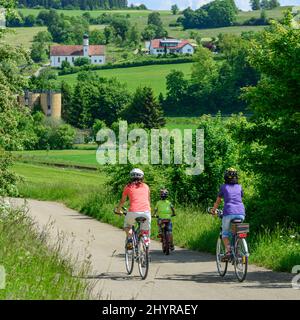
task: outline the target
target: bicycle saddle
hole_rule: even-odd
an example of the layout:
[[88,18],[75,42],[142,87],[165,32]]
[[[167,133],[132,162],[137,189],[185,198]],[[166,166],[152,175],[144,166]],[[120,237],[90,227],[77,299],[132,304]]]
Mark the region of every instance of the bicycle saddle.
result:
[[242,220],[240,219],[233,219],[232,218],[231,223],[242,223]]
[[145,222],[147,219],[144,217],[138,217],[134,220],[136,220],[136,222]]

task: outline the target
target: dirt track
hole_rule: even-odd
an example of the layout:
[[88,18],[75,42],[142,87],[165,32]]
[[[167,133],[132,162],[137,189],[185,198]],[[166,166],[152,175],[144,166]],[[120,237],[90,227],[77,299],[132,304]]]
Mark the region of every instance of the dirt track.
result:
[[[196,252],[176,247],[176,251],[169,256],[164,256],[161,251],[159,242],[151,241],[151,262],[149,276],[144,282],[140,279],[136,265],[132,275],[127,275],[124,264],[124,235],[123,231],[69,209],[60,203],[28,200],[29,212],[41,227],[52,221],[53,225],[50,231],[53,240],[57,240],[57,230],[61,231],[73,241],[70,249],[73,255],[83,260],[87,253],[91,255],[92,271],[88,278],[95,282],[94,294],[102,299],[189,299],[300,299],[300,290],[292,289],[291,282],[294,275],[285,273],[277,273],[252,265],[250,266],[247,279],[243,284],[238,283],[234,275],[232,266],[230,266],[228,275],[223,279],[217,276],[214,255]],[[21,199],[12,200],[15,205],[21,205],[25,201]]]

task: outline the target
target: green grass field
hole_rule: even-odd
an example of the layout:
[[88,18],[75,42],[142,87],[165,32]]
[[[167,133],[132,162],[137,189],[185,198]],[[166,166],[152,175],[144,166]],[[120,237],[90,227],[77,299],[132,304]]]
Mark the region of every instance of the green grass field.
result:
[[48,27],[21,27],[19,28],[7,28],[7,29],[12,32],[7,33],[2,41],[3,41],[13,46],[17,46],[21,45],[25,47],[26,48],[30,48],[32,43],[33,37],[40,31],[46,31]]
[[[109,78],[114,77],[120,81],[127,84],[129,91],[133,92],[137,87],[142,86],[148,86],[152,87],[154,91],[157,95],[161,92],[164,94],[166,91],[166,77],[170,72],[172,70],[177,70],[181,71],[188,77],[190,76],[192,63],[181,63],[183,64],[161,65],[156,65],[139,67],[123,68],[92,71],[100,75],[98,76]],[[74,85],[76,82],[77,74],[58,76],[58,81],[66,81],[70,84]]]
[[43,200],[48,200],[59,201],[74,209],[80,209],[82,204],[91,194],[100,192],[103,188],[106,179],[104,175],[98,171],[94,172],[88,172],[83,170],[79,170],[63,168],[58,168],[46,166],[20,163],[16,163],[13,167],[13,170],[22,177],[22,182],[19,183],[20,196]]
[[58,164],[72,166],[72,165],[77,166],[89,167],[93,167],[93,168],[97,167],[96,156],[96,145],[94,150],[53,150],[47,151],[43,150],[31,151],[17,151],[13,153],[16,159],[21,159],[29,163],[41,163]]

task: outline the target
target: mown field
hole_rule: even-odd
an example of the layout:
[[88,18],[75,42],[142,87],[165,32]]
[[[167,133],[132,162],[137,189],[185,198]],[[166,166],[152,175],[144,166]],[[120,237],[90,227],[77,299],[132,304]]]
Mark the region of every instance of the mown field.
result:
[[[144,66],[140,67],[122,68],[103,70],[92,71],[98,75],[102,77],[110,78],[114,77],[121,82],[127,84],[129,91],[134,92],[138,86],[148,86],[152,87],[157,96],[161,91],[164,95],[166,92],[166,77],[170,72],[172,70],[178,70],[183,72],[187,78],[190,76],[192,63],[180,63],[182,64],[160,65]],[[59,76],[57,81],[65,81],[72,85],[76,84],[77,74],[71,74],[69,75]]]
[[[106,178],[104,174],[99,172],[88,173],[85,171],[57,168],[19,163],[13,166],[14,171],[23,177],[23,181],[18,184],[21,196],[42,200],[53,200],[64,203],[70,207],[104,222],[109,223],[118,227],[122,227],[123,221],[112,213],[114,208],[119,201],[119,197],[107,190],[105,184]],[[249,240],[250,248],[250,261],[259,265],[264,266],[277,271],[291,271],[292,266],[296,265],[300,258],[300,245],[294,237],[295,230],[288,231],[277,228],[272,234],[266,230],[263,234],[250,234]],[[174,226],[173,231],[175,244],[184,247],[196,250],[214,253],[217,236],[219,231],[220,221],[205,213],[205,208],[188,206],[184,207],[177,203],[176,208],[177,215],[174,219]],[[152,226],[152,238],[157,238],[157,228],[155,219],[153,219]]]

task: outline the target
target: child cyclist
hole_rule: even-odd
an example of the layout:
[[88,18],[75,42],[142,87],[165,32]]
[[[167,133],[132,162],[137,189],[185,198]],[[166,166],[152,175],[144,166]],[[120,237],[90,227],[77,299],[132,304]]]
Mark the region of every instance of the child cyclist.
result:
[[144,172],[136,167],[130,172],[130,176],[131,180],[124,188],[121,200],[117,209],[117,212],[121,212],[122,208],[128,197],[130,202],[130,206],[129,211],[125,217],[124,224],[124,230],[128,239],[127,245],[129,250],[132,249],[132,227],[135,223],[135,219],[138,217],[145,217],[146,221],[141,224],[141,230],[143,234],[146,238],[146,243],[149,244],[150,242],[150,228],[151,224],[150,203],[150,190],[147,184],[143,183],[144,176]]
[[243,192],[242,188],[240,184],[238,184],[238,172],[234,168],[230,168],[225,171],[224,177],[225,183],[221,187],[216,201],[212,209],[212,214],[215,214],[215,212],[222,200],[223,197],[224,201],[224,205],[222,223],[222,238],[226,249],[226,253],[225,260],[230,258],[231,254],[231,249],[229,237],[230,235],[230,227],[232,219],[239,219],[243,221],[245,217],[245,208],[243,202],[242,203]]
[[168,194],[168,190],[166,189],[161,189],[160,192],[160,196],[161,200],[158,201],[155,207],[155,217],[159,218],[158,219],[159,235],[160,239],[162,235],[161,220],[166,219],[170,220],[169,224],[168,225],[168,230],[170,233],[170,246],[171,250],[174,250],[173,238],[172,231],[172,224],[171,217],[176,216],[174,207],[168,199],[167,201]]

